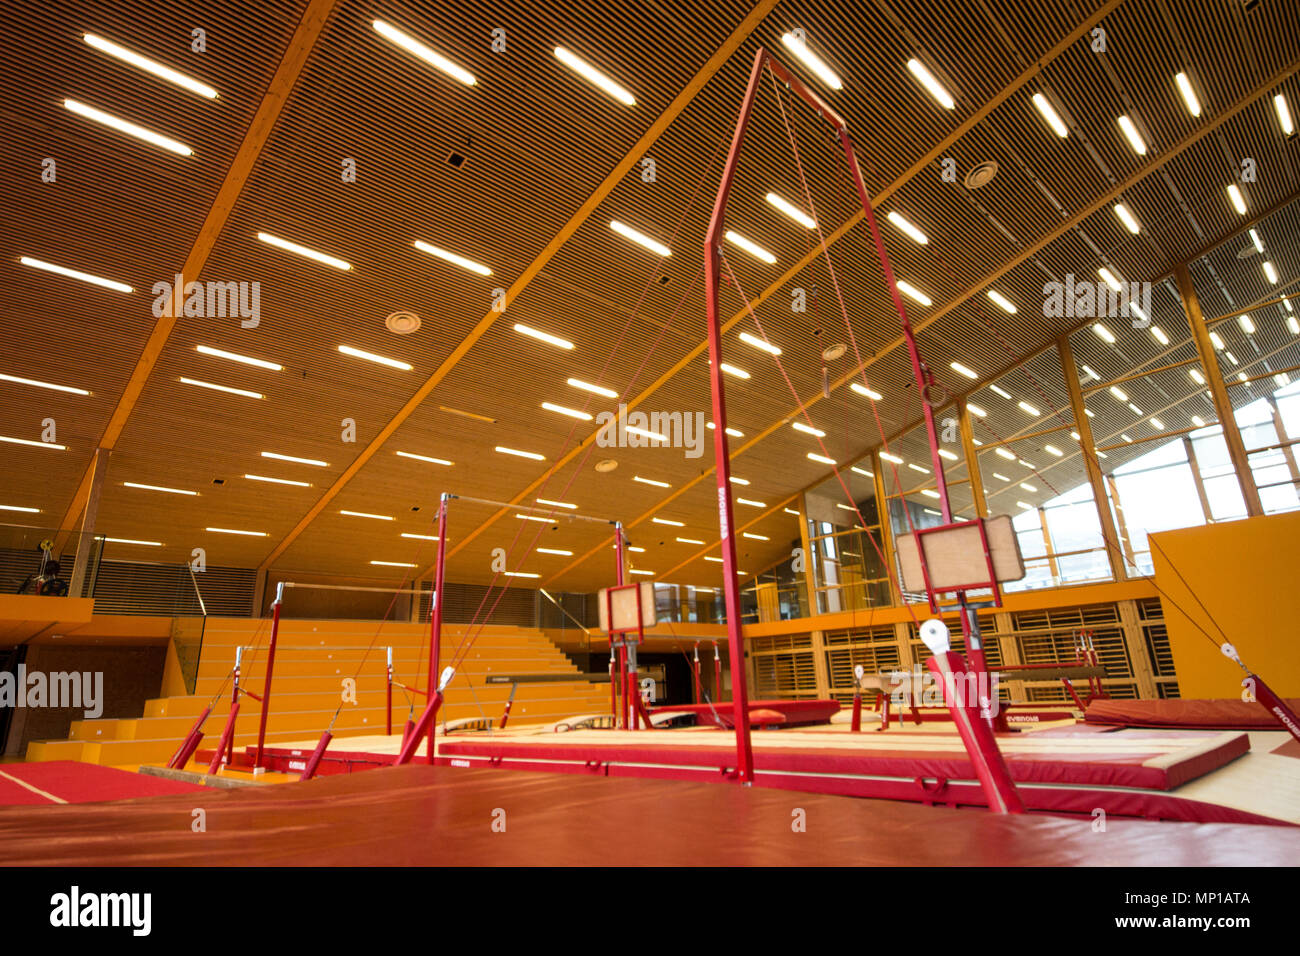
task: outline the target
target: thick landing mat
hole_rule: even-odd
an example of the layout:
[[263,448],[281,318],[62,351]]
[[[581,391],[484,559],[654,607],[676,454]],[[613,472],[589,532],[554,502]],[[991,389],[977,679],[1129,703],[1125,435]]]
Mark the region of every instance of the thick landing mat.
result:
[[[748,712],[751,724],[754,728],[826,723],[841,710],[841,705],[837,700],[806,700],[749,701]],[[718,704],[691,704],[651,708],[651,714],[663,712],[682,713],[694,713],[701,725],[713,725],[718,722],[724,727],[730,729],[734,727],[734,710],[731,701]]]
[[[1229,825],[1109,820],[1105,832],[1094,831],[1093,820],[1030,815],[1016,816],[716,784],[511,773],[413,765],[273,787],[205,792],[206,833],[190,832],[192,797],[181,795],[138,803],[0,809],[0,861],[13,865],[194,865],[217,866],[308,865],[534,865],[567,866],[617,865],[1074,866],[1159,866],[1182,867],[1289,865],[1300,859],[1300,830]],[[794,832],[797,811],[802,811],[806,832]]]
[[[1300,824],[1300,767],[1289,759],[1253,760],[1247,734],[1159,730],[1110,730],[1081,726],[1071,735],[1063,729],[999,739],[1027,807],[1036,810],[1090,814],[1099,807],[1111,815],[1208,822]],[[753,736],[757,784],[763,787],[954,806],[985,806],[984,796],[957,735],[919,732],[894,736],[810,730],[771,730]],[[464,768],[491,767],[600,776],[639,777],[708,782],[723,782],[735,766],[734,737],[717,729],[697,728],[673,731],[574,731],[562,734],[500,734],[439,738],[438,763]],[[400,740],[381,736],[337,740],[321,765],[321,773],[348,773],[391,764]],[[304,742],[300,747],[267,750],[272,769],[299,770],[315,744]],[[1222,783],[1204,790],[1209,798],[1191,797],[1183,791],[1189,782],[1208,774]]]
[[103,766],[71,761],[0,764],[0,805],[43,805],[108,801],[184,793],[205,789],[189,783],[142,775]]
[[[1261,704],[1232,699],[1103,700],[1090,703],[1084,716],[1087,722],[1132,727],[1166,727],[1171,728],[1241,730],[1278,730],[1280,725]],[[1300,699],[1291,698],[1286,703],[1294,710],[1300,711]]]

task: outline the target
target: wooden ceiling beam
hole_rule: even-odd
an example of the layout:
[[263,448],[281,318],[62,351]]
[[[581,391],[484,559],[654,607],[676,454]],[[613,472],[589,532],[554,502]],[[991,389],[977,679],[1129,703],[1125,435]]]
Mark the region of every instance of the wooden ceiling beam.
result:
[[[185,286],[199,277],[244,187],[338,0],[311,0],[298,25],[186,259],[180,271],[182,281],[175,290],[177,302],[183,302]],[[177,321],[176,314],[164,314],[156,323],[101,437],[94,447],[113,449],[131,415]],[[85,506],[94,471],[92,458],[62,519],[56,549],[62,547]]]
[[[619,184],[647,150],[655,143],[777,4],[780,0],[761,0],[611,172],[596,190],[507,290],[506,302],[516,299]],[[258,568],[263,572],[306,530],[311,523],[422,403],[504,313],[491,310],[465,337],[461,343],[439,366],[294,527],[269,553]],[[506,513],[504,508],[489,519],[490,523]]]

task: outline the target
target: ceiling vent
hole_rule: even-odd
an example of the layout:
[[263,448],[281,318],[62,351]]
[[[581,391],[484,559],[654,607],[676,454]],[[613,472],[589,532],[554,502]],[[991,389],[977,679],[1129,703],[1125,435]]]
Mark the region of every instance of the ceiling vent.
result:
[[998,171],[998,164],[992,160],[976,164],[965,176],[964,183],[968,189],[976,189],[985,185],[995,177]]
[[827,362],[832,362],[842,357],[845,353],[847,348],[845,344],[838,343],[823,350],[822,355],[823,360]]
[[597,462],[594,467],[597,472],[602,473],[608,473],[614,471],[618,466],[618,462],[613,459],[605,459]]
[[421,319],[413,312],[400,311],[393,313],[386,317],[385,322],[386,327],[393,333],[405,335],[417,331],[421,326]]

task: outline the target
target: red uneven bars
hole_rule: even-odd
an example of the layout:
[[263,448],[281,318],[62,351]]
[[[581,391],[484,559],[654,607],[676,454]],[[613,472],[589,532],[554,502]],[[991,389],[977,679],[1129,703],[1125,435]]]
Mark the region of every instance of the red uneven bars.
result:
[[438,521],[438,545],[433,596],[432,597],[428,700],[433,712],[429,721],[427,736],[427,763],[433,765],[435,758],[436,713],[442,699],[437,687],[440,661],[440,650],[443,615],[443,601],[445,566],[445,549],[447,537],[448,496],[445,492],[440,498]]

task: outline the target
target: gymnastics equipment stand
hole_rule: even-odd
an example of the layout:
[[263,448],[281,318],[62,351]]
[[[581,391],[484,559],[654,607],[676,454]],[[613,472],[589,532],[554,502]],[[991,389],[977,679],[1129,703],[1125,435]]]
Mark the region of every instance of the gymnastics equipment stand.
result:
[[621,583],[613,587],[601,589],[599,596],[600,629],[608,634],[611,646],[619,649],[619,660],[623,665],[617,680],[622,690],[622,702],[617,714],[622,729],[649,729],[653,727],[637,685],[637,647],[644,639],[644,628],[655,623],[654,585],[651,581],[629,584]]

